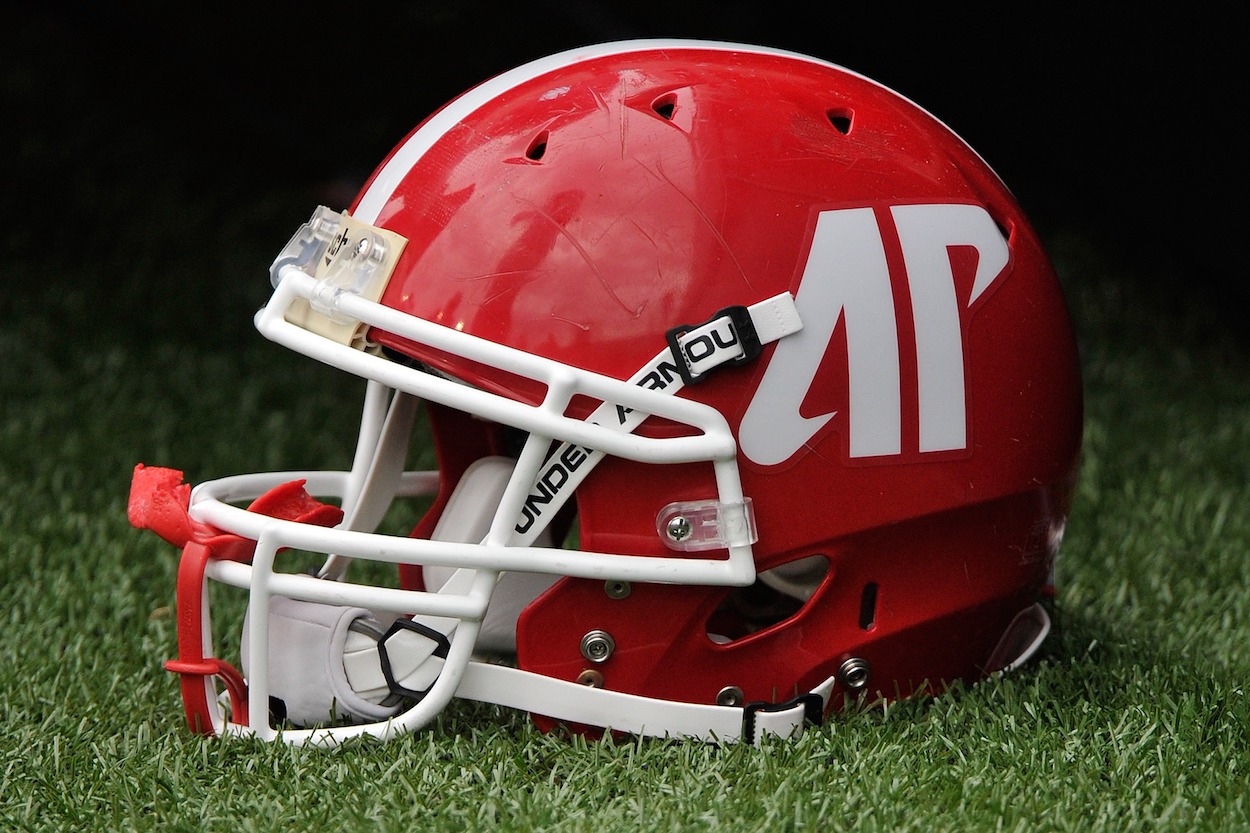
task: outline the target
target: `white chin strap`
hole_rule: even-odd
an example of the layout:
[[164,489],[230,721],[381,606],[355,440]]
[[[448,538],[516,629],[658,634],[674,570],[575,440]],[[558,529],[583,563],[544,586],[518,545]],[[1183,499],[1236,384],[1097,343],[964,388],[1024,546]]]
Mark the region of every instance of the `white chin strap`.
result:
[[[357,722],[383,721],[400,713],[401,705],[386,705],[391,693],[381,658],[384,654],[392,666],[413,667],[397,686],[416,692],[427,690],[442,670],[439,640],[406,628],[395,630],[380,644],[364,632],[377,624],[368,611],[274,597],[270,617],[271,638],[282,639],[282,651],[271,651],[272,691],[286,719],[298,725],[313,725],[335,719]],[[600,689],[479,660],[469,661],[454,696],[509,707],[565,721],[646,736],[688,738],[711,742],[758,742],[767,736],[798,737],[807,723],[820,723],[835,681],[831,677],[813,691],[783,703],[751,703],[742,707],[690,704]],[[365,685],[382,682],[362,691],[354,688],[350,677]]]
[[[381,618],[365,608],[335,606],[274,596],[270,603],[270,676],[272,696],[283,705],[277,711],[295,725],[308,726],[338,719],[356,723],[384,721],[400,714],[405,704],[421,698],[442,672],[449,642],[460,620],[439,617]],[[470,660],[454,693],[457,697],[509,707],[569,722],[648,736],[684,737],[712,742],[758,742],[766,736],[796,737],[808,722],[820,722],[835,682],[832,677],[810,692],[780,704],[754,703],[739,707],[685,703],[605,690],[476,659]],[[463,542],[479,540],[485,533],[515,464],[508,458],[489,456],[471,465],[453,492],[432,536],[435,540]],[[502,573],[481,627],[478,648],[489,653],[514,653],[516,620],[521,610],[555,581],[554,577],[525,573]],[[1019,613],[1004,634],[987,667],[1006,672],[1028,660],[1045,638],[1051,624],[1042,606],[1035,605]],[[424,573],[429,591],[466,593],[472,571],[426,567]],[[810,563],[799,561],[786,574],[761,575],[805,598],[812,583]],[[243,663],[248,668],[246,621]]]
[[[270,611],[269,683],[278,713],[293,724],[308,726],[339,719],[357,723],[383,721],[400,714],[405,704],[420,698],[442,672],[448,644],[459,620],[429,616],[382,620],[368,610],[272,597]],[[505,706],[566,721],[641,735],[693,738],[713,742],[756,742],[767,735],[798,736],[807,722],[820,722],[834,683],[831,677],[814,691],[781,704],[759,703],[739,707],[683,703],[599,689],[476,659],[469,661],[454,696]],[[498,456],[475,461],[457,485],[432,536],[435,540],[466,542],[482,539],[513,469],[514,461]],[[552,576],[505,572],[498,581],[478,639],[478,648],[491,653],[514,653],[516,621],[521,610],[556,580]],[[450,593],[464,592],[473,572],[448,568],[425,568],[426,589]],[[248,674],[247,633],[245,622],[243,664]]]

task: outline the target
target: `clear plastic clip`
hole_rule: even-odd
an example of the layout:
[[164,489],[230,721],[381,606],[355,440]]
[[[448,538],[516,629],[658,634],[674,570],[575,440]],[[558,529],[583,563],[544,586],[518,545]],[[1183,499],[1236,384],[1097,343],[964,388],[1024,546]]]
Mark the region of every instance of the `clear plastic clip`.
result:
[[339,311],[340,298],[349,293],[375,302],[380,298],[406,240],[402,236],[354,219],[350,215],[320,206],[287,244],[271,266],[271,280],[276,288],[286,270],[294,268],[318,280],[308,299],[295,304],[287,315],[288,320],[314,332],[347,344],[357,343],[361,335],[359,323]]
[[280,282],[283,269],[293,267],[309,275],[315,275],[332,242],[338,235],[344,216],[342,212],[333,211],[325,206],[318,206],[309,220],[301,226],[270,266],[271,283],[276,288]]
[[724,503],[714,500],[670,502],[657,516],[657,531],[662,541],[671,549],[689,552],[719,549],[752,544],[759,540],[751,498],[744,498],[742,503]]

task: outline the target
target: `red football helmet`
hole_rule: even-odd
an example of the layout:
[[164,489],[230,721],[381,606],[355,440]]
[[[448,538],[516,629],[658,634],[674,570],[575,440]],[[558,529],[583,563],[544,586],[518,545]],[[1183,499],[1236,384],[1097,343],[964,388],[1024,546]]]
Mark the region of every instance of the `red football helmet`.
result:
[[[351,471],[249,474],[184,488],[178,472],[138,467],[132,492],[131,519],[185,548],[179,585],[180,657],[168,666],[182,676],[188,719],[197,730],[329,743],[362,732],[382,737],[423,726],[456,696],[528,710],[543,724],[729,741],[792,731],[850,698],[892,698],[981,678],[1027,659],[1049,631],[1044,597],[1072,496],[1081,432],[1080,382],[1073,335],[1053,268],[1011,193],[978,155],[932,115],[877,83],[813,57],[737,44],[658,40],[597,45],[538,60],[485,82],[436,111],[389,155],[346,213],[320,208],[273,264],[274,296],[256,319],[267,338],[369,380],[359,442]],[[250,591],[240,670],[215,652],[204,577]],[[409,537],[376,532],[394,500],[424,495],[432,504]],[[438,471],[404,471],[419,400],[432,430]],[[398,564],[398,580],[383,587],[346,569],[362,559]],[[322,554],[318,575],[297,572],[289,550]]]

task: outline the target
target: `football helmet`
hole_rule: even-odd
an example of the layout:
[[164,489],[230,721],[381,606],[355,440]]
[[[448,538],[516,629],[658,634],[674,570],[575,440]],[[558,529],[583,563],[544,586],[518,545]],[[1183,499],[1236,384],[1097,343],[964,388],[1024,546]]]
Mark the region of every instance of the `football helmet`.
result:
[[[188,723],[197,732],[323,743],[418,730],[458,697],[528,711],[542,727],[735,741],[793,733],[848,703],[937,691],[1014,667],[1035,651],[1050,629],[1045,600],[1076,477],[1082,418],[1078,356],[1061,289],[1036,234],[1008,189],[982,158],[930,113],[878,83],[820,59],[768,48],[720,42],[647,40],[588,46],[541,59],[482,82],[428,117],[389,154],[345,212],[319,207],[272,264],[273,295],[255,321],[268,339],[366,380],[362,422],[351,470],[243,474],[188,487],[175,469],[136,467],[129,517],[183,549],[178,584],[179,657],[166,665],[180,676]],[[238,657],[214,637],[208,602],[221,586],[246,592]],[[427,420],[436,467],[407,466],[416,420]],[[396,504],[420,502],[415,529],[385,530]]]

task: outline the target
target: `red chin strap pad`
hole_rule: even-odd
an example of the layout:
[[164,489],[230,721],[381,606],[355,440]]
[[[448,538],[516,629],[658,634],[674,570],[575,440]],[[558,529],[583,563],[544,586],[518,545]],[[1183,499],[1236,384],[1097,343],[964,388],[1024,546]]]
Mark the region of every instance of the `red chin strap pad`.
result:
[[[191,518],[188,511],[191,486],[185,483],[183,472],[174,469],[137,464],[133,472],[128,505],[128,519],[133,527],[152,530],[165,541],[181,549],[192,541],[208,546],[213,558],[246,562],[254,551],[255,542],[230,533],[225,533]],[[344,514],[340,508],[322,503],[307,493],[304,480],[293,480],[275,487],[253,501],[247,510],[275,518],[324,527],[333,527],[342,521]]]
[[248,507],[249,511],[280,519],[322,527],[334,527],[343,520],[344,512],[338,507],[322,503],[307,493],[304,480],[293,480],[275,487],[254,500]]
[[191,486],[183,482],[184,476],[181,471],[159,467],[148,467],[140,463],[134,468],[127,510],[129,523],[136,528],[150,530],[172,545],[182,548],[194,537],[213,534],[211,529],[192,520],[188,513]]
[[[202,608],[204,573],[209,559],[247,561],[253,556],[256,542],[230,533],[225,533],[189,517],[190,486],[185,483],[182,471],[138,464],[133,473],[127,516],[133,527],[152,530],[164,540],[182,549],[177,588],[177,610],[179,657],[164,664],[167,669],[179,675],[188,725],[195,733],[212,735],[214,706],[210,701],[207,677],[216,676],[225,682],[231,703],[232,720],[242,724],[248,723],[246,686],[239,671],[223,660],[205,655]],[[336,526],[345,517],[341,509],[316,500],[304,490],[305,480],[296,480],[279,485],[254,500],[247,510],[276,518],[325,527]]]

